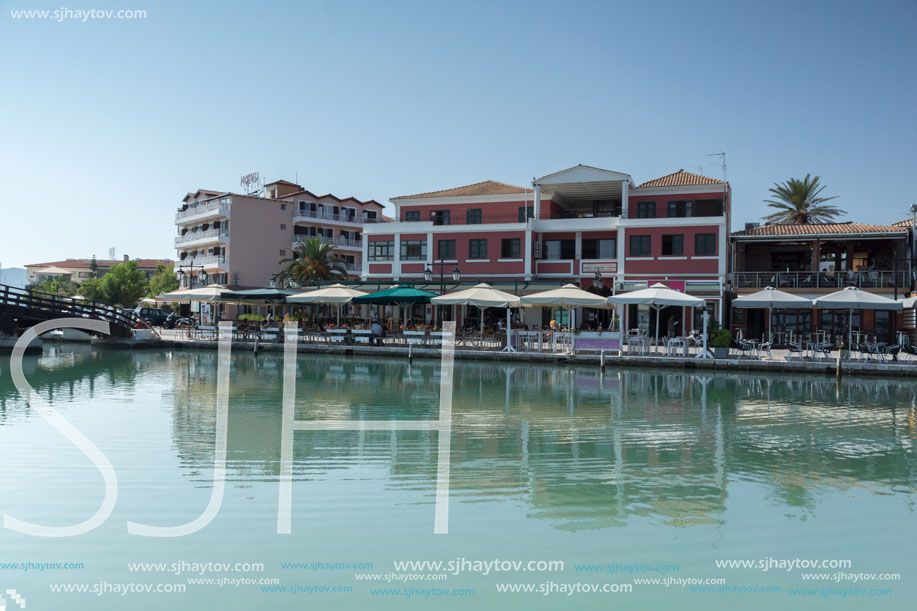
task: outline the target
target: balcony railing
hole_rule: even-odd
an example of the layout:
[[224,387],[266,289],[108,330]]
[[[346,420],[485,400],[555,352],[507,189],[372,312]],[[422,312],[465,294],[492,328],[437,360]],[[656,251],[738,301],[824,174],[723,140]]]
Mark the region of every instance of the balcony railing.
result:
[[195,231],[197,232],[189,231],[182,235],[176,236],[175,241],[176,245],[195,240],[214,237],[224,236],[228,235],[228,231],[219,228],[217,229],[211,229],[204,231]]
[[200,256],[190,257],[180,260],[176,268],[176,272],[181,268],[192,269],[195,267],[212,267],[218,265],[222,265],[226,263],[226,255],[207,255],[205,256]]
[[320,236],[302,235],[294,236],[293,243],[294,248],[301,243],[313,238],[318,237],[322,242],[329,243],[336,246],[354,247],[359,248],[362,246],[362,241],[349,238],[338,237],[330,238]]
[[724,215],[724,206],[722,203],[716,204],[708,204],[696,205],[689,209],[683,209],[673,214],[669,214],[668,208],[654,208],[649,210],[641,209],[636,203],[631,202],[627,211],[626,218],[631,219],[679,218],[689,218],[718,217]]
[[620,212],[608,211],[568,211],[557,211],[550,214],[550,219],[554,220],[561,219],[572,219],[595,218],[610,218],[621,217]]
[[[894,288],[896,283],[896,271],[870,271],[813,272],[805,271],[777,272],[734,272],[732,276],[733,286],[737,288],[797,288],[840,289],[850,286],[862,288]],[[897,287],[904,288],[909,287],[909,275],[907,271],[897,271]]]
[[324,211],[296,210],[293,216],[313,219],[345,222],[358,224],[362,224],[365,222],[373,222],[368,219],[365,219],[358,215],[351,216],[351,215],[340,214]]
[[175,217],[177,221],[189,217],[203,213],[224,210],[228,210],[228,204],[221,204],[219,199],[209,201],[192,203],[188,205],[187,209],[179,209]]
[[519,218],[518,214],[511,213],[509,214],[485,214],[468,218],[465,214],[457,214],[452,216],[448,219],[441,217],[432,218],[428,217],[414,218],[404,218],[399,222],[431,222],[435,225],[460,225],[479,224],[502,223],[515,223],[526,222]]

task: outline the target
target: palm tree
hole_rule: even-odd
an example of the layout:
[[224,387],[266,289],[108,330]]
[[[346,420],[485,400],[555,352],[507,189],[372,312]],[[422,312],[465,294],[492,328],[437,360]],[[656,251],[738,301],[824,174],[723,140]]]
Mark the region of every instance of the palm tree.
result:
[[291,280],[301,285],[316,281],[344,278],[347,276],[347,270],[342,265],[344,261],[333,253],[335,246],[316,237],[312,237],[293,248],[293,257],[284,259],[279,262],[285,265],[284,270],[275,276],[275,280],[278,278]]
[[768,223],[781,224],[805,224],[822,223],[834,221],[835,217],[845,215],[846,211],[824,204],[838,196],[818,197],[825,187],[819,184],[820,177],[807,174],[803,180],[792,178],[781,184],[776,183],[769,191],[776,200],[764,200],[769,207],[778,210],[762,219]]

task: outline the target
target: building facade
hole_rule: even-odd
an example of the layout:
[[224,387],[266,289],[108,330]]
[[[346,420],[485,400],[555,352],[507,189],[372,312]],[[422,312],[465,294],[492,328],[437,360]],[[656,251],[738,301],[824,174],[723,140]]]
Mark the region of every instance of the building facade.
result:
[[33,285],[54,277],[65,277],[72,282],[79,283],[94,277],[100,277],[107,273],[111,267],[132,260],[136,262],[139,270],[145,274],[148,280],[152,277],[159,265],[168,265],[174,262],[168,259],[147,259],[139,258],[131,259],[128,255],[124,255],[122,259],[108,260],[96,260],[96,273],[92,272],[92,259],[69,259],[51,262],[30,264],[26,265],[26,285]]
[[394,221],[366,225],[361,278],[367,281],[402,281],[422,278],[428,269],[436,276],[457,270],[463,279],[496,283],[548,280],[577,282],[585,287],[613,287],[620,291],[657,282],[707,298],[722,318],[723,290],[727,276],[730,187],[726,182],[682,171],[637,185],[629,174],[580,165],[533,180],[531,189],[490,181],[451,189],[392,198]]
[[[892,299],[901,299],[914,289],[911,222],[888,225],[845,222],[823,224],[750,226],[731,235],[732,259],[730,282],[734,296],[741,296],[769,287],[812,299],[852,286]],[[849,321],[848,312],[828,310],[788,310],[768,312],[762,309],[734,309],[731,318],[732,331],[741,331],[747,338],[761,338],[768,328],[785,330],[800,334],[822,331],[831,337],[844,339]],[[882,342],[894,343],[896,330],[905,330],[912,334],[914,326],[913,309],[909,308],[904,314],[885,311],[854,312],[853,328],[862,330]]]
[[175,216],[177,261],[175,267],[184,288],[216,284],[234,287],[262,287],[272,285],[283,266],[281,260],[291,257],[296,246],[306,239],[317,237],[334,245],[334,254],[344,260],[344,266],[352,275],[359,275],[362,263],[362,227],[382,217],[382,205],[373,200],[363,201],[352,198],[342,199],[330,194],[319,196],[292,182],[282,180],[266,185],[264,196],[202,190],[186,195]]

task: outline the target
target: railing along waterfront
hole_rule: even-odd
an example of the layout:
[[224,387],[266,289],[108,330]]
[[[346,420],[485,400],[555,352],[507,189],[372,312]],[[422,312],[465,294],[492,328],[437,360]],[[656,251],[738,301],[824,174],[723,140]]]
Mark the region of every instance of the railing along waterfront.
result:
[[779,272],[735,272],[731,275],[734,288],[812,288],[839,289],[851,286],[862,288],[893,288],[897,285],[899,289],[909,287],[908,272],[898,270],[896,279],[896,272],[888,271],[870,270],[866,271],[817,272],[803,271]]

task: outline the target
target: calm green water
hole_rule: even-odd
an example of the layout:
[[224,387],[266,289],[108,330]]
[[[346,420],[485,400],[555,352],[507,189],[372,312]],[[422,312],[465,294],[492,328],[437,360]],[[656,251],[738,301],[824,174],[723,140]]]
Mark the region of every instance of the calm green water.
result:
[[[281,431],[282,355],[238,353],[232,357],[226,493],[217,518],[200,532],[180,538],[149,538],[127,534],[126,521],[169,527],[195,520],[207,505],[212,489],[216,402],[216,352],[101,352],[66,346],[52,354],[26,359],[26,375],[38,392],[106,454],[118,475],[116,510],[100,528],[78,537],[49,539],[0,530],[0,563],[82,563],[82,570],[0,568],[0,592],[15,588],[33,609],[557,609],[633,609],[914,608],[915,382],[866,379],[835,380],[819,377],[715,375],[649,370],[610,371],[600,378],[596,369],[455,362],[449,535],[433,535],[438,433],[426,431],[300,431],[295,436],[292,535],[276,534]],[[99,508],[104,491],[101,475],[84,455],[24,403],[11,384],[8,356],[0,360],[0,508],[4,514],[42,525],[81,523]],[[301,356],[298,361],[296,419],[420,420],[438,418],[440,362]],[[365,581],[357,575],[432,574],[429,570],[395,570],[393,561],[563,560],[564,570],[464,572],[441,581]],[[772,559],[850,560],[850,567],[782,570],[718,568],[715,561]],[[131,572],[128,563],[264,563],[263,572]],[[631,593],[497,593],[497,584],[631,584]],[[55,593],[51,584],[100,584],[186,584],[184,593]],[[688,586],[635,584],[634,579],[723,579],[730,588],[781,588],[772,594],[691,592]],[[188,578],[277,579],[283,587],[352,587],[351,592],[264,592],[261,585],[188,585]],[[900,573],[900,581],[804,581],[802,573]],[[891,588],[886,596],[791,596],[790,589]],[[472,595],[372,595],[376,588],[473,589]],[[667,565],[658,571],[576,571],[576,565]],[[281,563],[360,563],[373,568],[283,569]]]

